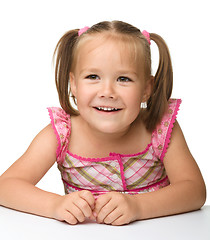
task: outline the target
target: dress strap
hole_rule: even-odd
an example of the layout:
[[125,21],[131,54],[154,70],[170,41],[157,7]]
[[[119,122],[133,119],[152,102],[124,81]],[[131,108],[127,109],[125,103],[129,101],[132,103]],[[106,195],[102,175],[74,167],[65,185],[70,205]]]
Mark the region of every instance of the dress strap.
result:
[[152,133],[152,144],[156,155],[162,162],[164,159],[165,154],[167,151],[167,149],[170,142],[171,134],[177,115],[181,103],[181,99],[170,99],[169,102],[169,106],[167,111],[163,117],[161,122]]
[[47,108],[48,110],[51,121],[52,126],[54,130],[58,143],[57,152],[56,150],[57,161],[58,163],[62,163],[65,157],[66,151],[68,150],[70,131],[71,133],[71,124],[70,115],[66,113],[63,109],[56,107]]

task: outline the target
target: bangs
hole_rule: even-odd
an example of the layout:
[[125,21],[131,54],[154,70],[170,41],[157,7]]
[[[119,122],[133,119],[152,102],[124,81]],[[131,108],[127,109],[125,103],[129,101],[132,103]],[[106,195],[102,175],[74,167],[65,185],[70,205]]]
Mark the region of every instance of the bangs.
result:
[[130,64],[134,66],[137,70],[138,71],[143,68],[145,70],[144,75],[145,73],[145,79],[147,79],[151,74],[151,69],[150,50],[149,53],[149,57],[147,52],[145,52],[144,40],[143,42],[141,38],[142,37],[137,37],[130,34],[124,34],[113,31],[104,31],[102,35],[102,33],[90,33],[81,38],[76,45],[76,46],[73,53],[73,61],[71,69],[74,71],[77,60],[78,52],[82,45],[92,40],[98,38],[100,42],[93,47],[97,48],[101,43],[109,41],[113,41],[119,46],[121,50],[120,54],[122,59],[126,56],[127,57],[129,57]]
[[145,79],[146,79],[150,78],[151,74],[151,56],[150,47],[147,46],[149,46],[143,37],[139,34],[134,34],[136,35],[130,34],[125,34],[116,32],[112,32],[108,31],[103,33],[103,37],[107,40],[111,40],[116,41],[117,44],[121,46],[122,51],[121,53],[123,58],[124,53],[128,53],[128,56],[130,56],[130,61],[136,68],[139,71],[142,66],[144,69]]

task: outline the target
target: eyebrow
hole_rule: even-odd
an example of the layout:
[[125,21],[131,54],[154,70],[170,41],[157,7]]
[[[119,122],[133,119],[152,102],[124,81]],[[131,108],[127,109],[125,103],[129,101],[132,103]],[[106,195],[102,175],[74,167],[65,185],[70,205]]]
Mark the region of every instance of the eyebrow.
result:
[[119,75],[128,74],[132,74],[138,76],[137,72],[132,70],[128,70],[130,69],[126,70],[118,71]]
[[100,69],[94,68],[85,68],[81,70],[80,73],[80,74],[84,72],[100,72]]
[[[122,70],[117,70],[115,71],[117,75],[123,75],[130,74],[138,76],[137,72],[129,69],[126,70],[124,69]],[[81,70],[80,73],[81,74],[85,72],[90,72],[95,73],[102,72],[100,69],[96,68],[85,68]]]

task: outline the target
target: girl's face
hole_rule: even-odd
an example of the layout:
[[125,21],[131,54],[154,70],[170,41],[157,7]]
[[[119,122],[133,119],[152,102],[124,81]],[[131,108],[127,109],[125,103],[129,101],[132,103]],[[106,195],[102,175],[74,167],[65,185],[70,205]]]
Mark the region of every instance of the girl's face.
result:
[[120,133],[127,132],[131,123],[134,122],[138,115],[139,115],[141,102],[146,100],[143,98],[146,96],[148,91],[145,83],[144,64],[137,64],[133,61],[131,51],[126,48],[125,43],[118,40],[105,38],[95,35],[94,37],[88,40],[79,47],[74,71],[70,73],[71,89],[73,94],[77,100],[77,107],[83,120],[93,129],[102,133]]

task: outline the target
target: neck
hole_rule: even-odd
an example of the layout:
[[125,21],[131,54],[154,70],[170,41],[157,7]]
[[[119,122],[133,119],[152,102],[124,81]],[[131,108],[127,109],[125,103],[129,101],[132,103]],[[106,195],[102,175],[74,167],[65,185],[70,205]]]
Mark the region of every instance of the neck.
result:
[[[131,137],[132,139],[133,133],[134,135],[137,129],[136,128],[137,126],[139,130],[142,126],[142,123],[139,123],[139,119],[136,119],[133,123],[126,128],[121,130],[122,131],[111,133],[107,133],[99,131],[96,129],[92,127],[87,123],[86,122],[81,124],[83,133],[86,135],[91,143],[95,143],[95,145],[99,146],[99,150],[100,148],[100,146],[113,146],[117,144],[118,145],[123,142],[127,140]],[[83,121],[82,119],[79,120]]]
[[114,133],[105,133],[92,130],[91,134],[93,138],[95,138],[96,141],[103,144],[108,143],[110,145],[114,144],[115,143],[119,143],[128,136],[130,132],[131,126],[130,126],[127,128],[122,130],[122,131]]

